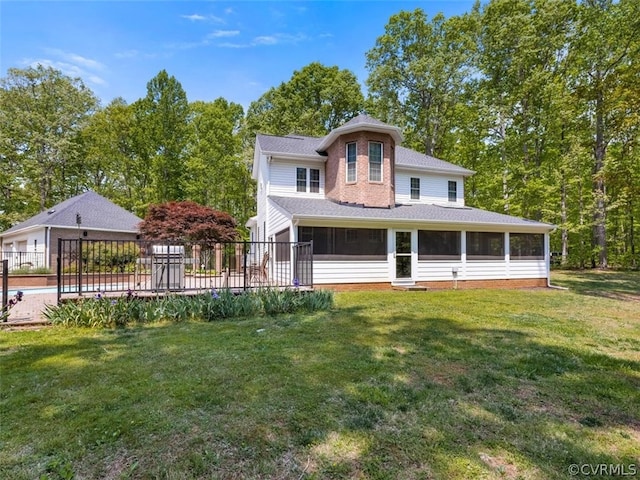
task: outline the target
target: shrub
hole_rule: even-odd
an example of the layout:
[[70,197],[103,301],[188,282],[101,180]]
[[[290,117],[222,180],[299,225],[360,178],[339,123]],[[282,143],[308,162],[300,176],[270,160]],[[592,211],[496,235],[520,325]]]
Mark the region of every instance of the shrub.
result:
[[24,267],[15,268],[10,271],[8,275],[16,275],[37,274],[48,274],[52,273],[50,268],[44,267],[36,267],[22,266]]
[[82,252],[82,259],[86,269],[91,272],[109,272],[118,273],[133,272],[135,269],[135,263],[140,255],[140,250],[138,246],[135,242],[117,242],[101,241],[103,242],[90,243],[85,246]]
[[252,316],[263,314],[274,315],[285,313],[308,312],[329,309],[333,304],[333,292],[320,290],[311,292],[292,290],[263,289],[235,295],[229,289],[219,291],[213,290],[209,293],[191,296],[177,295],[141,298],[131,291],[119,298],[108,298],[102,293],[97,293],[94,298],[45,307],[44,315],[52,324],[65,326],[113,328],[126,326],[132,323],[151,323],[165,320],[177,322],[192,320],[212,321]]
[[271,315],[286,313],[292,313],[301,309],[303,304],[301,292],[297,290],[285,289],[286,290],[268,289],[261,289],[258,293],[262,301],[263,308],[265,313]]

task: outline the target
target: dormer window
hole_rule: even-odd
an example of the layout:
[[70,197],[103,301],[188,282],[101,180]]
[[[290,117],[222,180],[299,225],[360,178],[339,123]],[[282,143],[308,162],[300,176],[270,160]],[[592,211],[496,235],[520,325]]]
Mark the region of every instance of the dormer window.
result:
[[456,202],[457,200],[457,182],[455,181],[448,181],[448,198],[449,202]]
[[420,198],[420,178],[416,178],[412,177],[410,180],[410,198],[413,200],[419,200]]
[[356,143],[348,143],[346,146],[346,183],[353,183],[357,181],[356,172],[357,152],[357,148]]
[[382,143],[376,142],[369,142],[369,181],[374,182],[382,182],[382,154],[383,150]]

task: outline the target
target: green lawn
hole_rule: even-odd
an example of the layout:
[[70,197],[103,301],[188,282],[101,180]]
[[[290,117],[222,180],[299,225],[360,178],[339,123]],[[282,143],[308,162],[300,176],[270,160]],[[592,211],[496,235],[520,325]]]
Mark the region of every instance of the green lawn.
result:
[[307,478],[438,479],[568,479],[570,465],[613,464],[640,471],[640,273],[556,273],[553,284],[573,287],[568,291],[550,289],[341,293],[332,311],[303,316],[263,317],[213,323],[196,322],[153,325],[115,330],[49,328],[38,331],[0,332],[0,478],[157,479],[302,479]]

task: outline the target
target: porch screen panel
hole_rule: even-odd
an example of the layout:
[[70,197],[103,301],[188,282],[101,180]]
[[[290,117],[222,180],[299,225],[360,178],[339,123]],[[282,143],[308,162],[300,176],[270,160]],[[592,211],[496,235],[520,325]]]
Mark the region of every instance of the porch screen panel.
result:
[[461,232],[457,231],[438,231],[418,230],[418,260],[461,260]]
[[505,251],[504,246],[504,233],[498,232],[466,232],[466,251],[468,260],[504,260]]
[[510,248],[510,260],[540,260],[544,259],[544,234],[511,233],[509,236]]
[[314,260],[387,260],[387,240],[386,229],[339,228],[329,227],[299,227],[298,234],[299,241],[304,242],[313,241],[313,248]]

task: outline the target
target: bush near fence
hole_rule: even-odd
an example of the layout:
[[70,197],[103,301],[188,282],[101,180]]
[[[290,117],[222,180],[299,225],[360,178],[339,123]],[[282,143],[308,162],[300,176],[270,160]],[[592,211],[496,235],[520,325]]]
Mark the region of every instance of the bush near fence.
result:
[[172,295],[156,297],[139,297],[132,291],[118,298],[110,298],[98,292],[94,298],[47,306],[43,315],[54,325],[73,327],[112,328],[130,325],[168,321],[178,322],[191,320],[200,321],[213,321],[263,315],[273,315],[298,312],[305,313],[330,309],[333,305],[334,299],[333,292],[328,290],[302,291],[295,289],[277,289],[263,288],[236,295],[228,289],[190,296],[182,295]]

